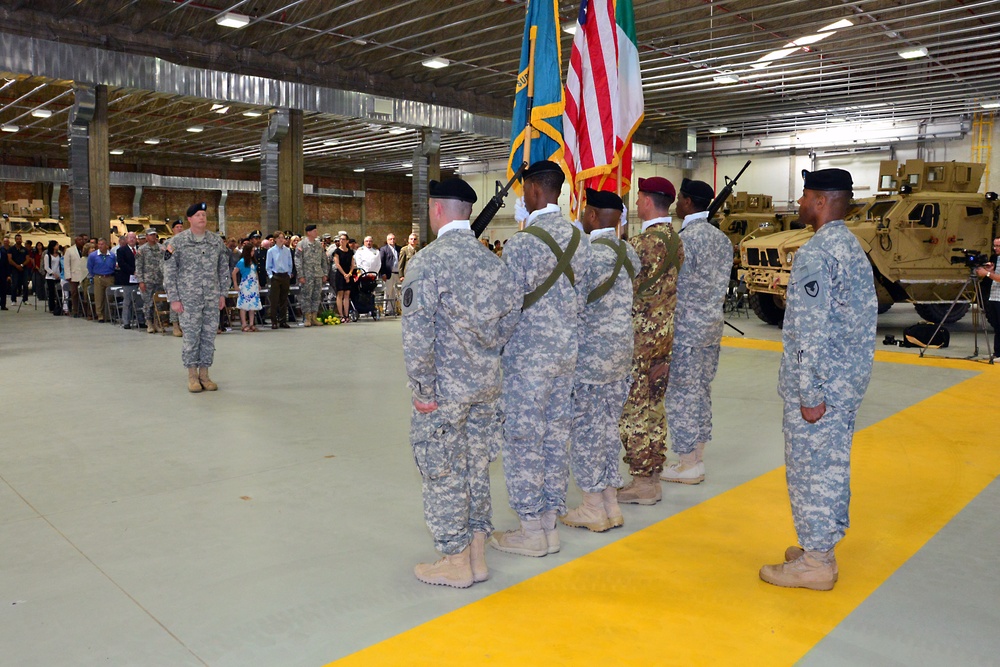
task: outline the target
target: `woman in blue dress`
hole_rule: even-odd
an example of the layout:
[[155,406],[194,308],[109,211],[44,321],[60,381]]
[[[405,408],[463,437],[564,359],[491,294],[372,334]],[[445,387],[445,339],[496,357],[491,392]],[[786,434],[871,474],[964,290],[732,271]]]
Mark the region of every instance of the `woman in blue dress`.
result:
[[242,250],[242,256],[233,270],[233,283],[238,285],[239,293],[237,304],[240,314],[242,332],[256,332],[255,322],[255,312],[262,309],[260,297],[259,281],[254,260],[254,249],[252,243],[244,243]]

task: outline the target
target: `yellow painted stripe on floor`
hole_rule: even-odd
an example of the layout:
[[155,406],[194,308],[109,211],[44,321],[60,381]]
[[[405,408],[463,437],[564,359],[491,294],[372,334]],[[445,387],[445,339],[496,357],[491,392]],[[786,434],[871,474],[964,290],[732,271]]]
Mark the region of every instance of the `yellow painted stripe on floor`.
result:
[[[983,372],[858,433],[855,438],[852,516],[853,526],[838,550],[840,582],[832,593],[775,588],[758,581],[759,565],[780,560],[785,546],[795,543],[782,467],[617,542],[340,660],[333,665],[541,665],[792,665],[814,646],[1000,474],[1000,448],[981,435],[981,429],[959,426],[983,424],[981,397],[994,391],[1000,375],[995,366],[967,365]],[[488,551],[488,558],[496,568],[509,556]],[[667,496],[684,493],[684,489],[664,489]]]

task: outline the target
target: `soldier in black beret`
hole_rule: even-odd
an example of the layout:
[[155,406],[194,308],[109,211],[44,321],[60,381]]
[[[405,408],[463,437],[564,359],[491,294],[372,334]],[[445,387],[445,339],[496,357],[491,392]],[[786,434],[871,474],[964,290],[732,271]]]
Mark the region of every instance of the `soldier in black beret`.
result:
[[587,206],[597,209],[612,209],[621,212],[624,207],[623,201],[620,196],[612,192],[595,190],[591,188],[586,188],[586,198]]
[[193,204],[187,209],[186,213],[186,217],[190,219],[196,215],[198,211],[207,211],[207,205],[204,201],[199,203]]
[[679,192],[692,201],[695,207],[693,211],[699,211],[706,210],[714,198],[714,191],[711,186],[702,181],[691,180],[684,178]]
[[845,191],[853,194],[853,182],[851,174],[847,171],[842,169],[833,168],[810,172],[810,171],[803,169],[802,174],[804,181],[804,189],[808,190],[827,191]]
[[478,198],[473,188],[460,178],[451,178],[441,182],[431,180],[429,184],[429,197],[432,199],[452,199],[462,201],[471,204],[475,204]]

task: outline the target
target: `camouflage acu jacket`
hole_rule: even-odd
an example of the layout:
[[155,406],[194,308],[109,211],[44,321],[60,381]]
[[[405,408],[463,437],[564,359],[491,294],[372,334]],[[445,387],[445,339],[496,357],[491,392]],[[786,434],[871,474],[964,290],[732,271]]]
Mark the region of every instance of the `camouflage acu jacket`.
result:
[[218,235],[208,230],[200,241],[195,238],[190,229],[186,229],[167,242],[163,265],[164,275],[164,283],[169,301],[194,302],[216,299],[227,294],[231,281],[228,266],[228,250]]
[[136,278],[139,283],[148,283],[152,285],[162,285],[164,281],[163,265],[164,255],[164,247],[160,245],[151,246],[145,243],[138,251],[136,255],[136,269],[135,274]]
[[724,234],[705,219],[698,219],[688,223],[680,233],[684,250],[684,261],[679,272],[677,282],[677,304],[674,319],[674,344],[692,347],[707,347],[719,344],[723,333],[723,306],[730,279],[733,262],[732,244]]

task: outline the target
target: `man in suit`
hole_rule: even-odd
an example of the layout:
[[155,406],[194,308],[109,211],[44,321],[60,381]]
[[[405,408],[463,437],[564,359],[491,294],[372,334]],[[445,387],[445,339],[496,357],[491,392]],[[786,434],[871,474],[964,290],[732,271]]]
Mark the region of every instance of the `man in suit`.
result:
[[[133,300],[136,296],[138,288],[138,282],[135,275],[135,257],[137,250],[137,235],[133,232],[128,232],[124,238],[125,243],[119,247],[116,254],[115,285],[123,288],[123,299],[122,322],[124,329],[131,329],[131,321],[133,306]],[[137,310],[137,317],[140,329],[145,327],[145,318],[141,305]]]
[[380,266],[379,275],[385,286],[386,315],[394,315],[398,312],[397,305],[397,287],[399,280],[399,272],[398,261],[401,248],[395,244],[395,235],[391,233],[386,236],[386,244],[379,251]]

